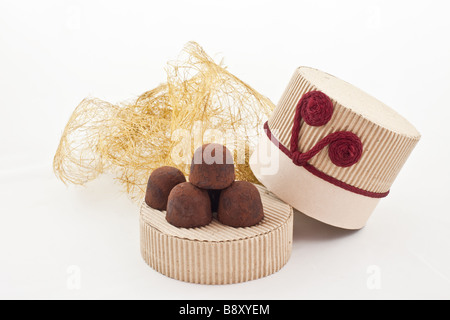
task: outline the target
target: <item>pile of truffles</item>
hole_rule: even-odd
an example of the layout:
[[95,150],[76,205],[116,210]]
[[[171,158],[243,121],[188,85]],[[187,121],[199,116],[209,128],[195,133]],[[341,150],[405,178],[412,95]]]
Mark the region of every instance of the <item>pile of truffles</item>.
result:
[[189,181],[188,183],[181,171],[175,168],[166,166],[154,170],[150,176],[147,187],[145,201],[150,207],[160,210],[166,210],[166,220],[171,224],[177,227],[189,228],[205,226],[213,220],[213,212],[217,213],[217,219],[223,224],[234,227],[248,227],[258,224],[264,217],[263,208],[259,192],[253,184],[245,181],[235,181],[234,164],[231,152],[224,146],[220,144],[210,143],[199,147],[195,152],[192,160]]

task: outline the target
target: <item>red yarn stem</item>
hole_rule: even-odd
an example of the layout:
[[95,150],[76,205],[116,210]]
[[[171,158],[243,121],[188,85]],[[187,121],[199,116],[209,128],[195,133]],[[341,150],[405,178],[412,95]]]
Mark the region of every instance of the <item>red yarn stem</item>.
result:
[[[368,191],[351,185],[330,176],[319,170],[310,164],[306,162],[302,166],[312,174],[332,184],[351,192],[372,198],[381,198],[386,197],[389,193],[389,191],[380,193]],[[276,139],[272,134],[268,125],[268,121],[264,125],[264,129],[268,138],[275,144],[277,145],[280,150],[287,156],[292,159],[293,157],[293,153]]]
[[[329,156],[331,161],[338,166],[347,167],[352,165],[359,161],[362,153],[362,144],[359,138],[354,133],[347,131],[341,131],[332,133],[322,139],[308,151],[303,154],[298,148],[299,135],[302,119],[302,113],[310,118],[306,123],[314,126],[326,124],[331,118],[332,114],[332,103],[328,96],[319,91],[310,91],[302,96],[296,107],[296,111],[294,117],[290,142],[290,150],[288,149],[274,138],[271,133],[267,122],[263,125],[268,137],[272,142],[276,142],[280,150],[293,160],[295,165],[302,166],[311,173],[326,181],[344,189],[358,194],[373,198],[379,198],[386,197],[389,193],[389,191],[381,193],[371,192],[348,184],[328,175],[313,166],[307,162],[324,148],[329,145]],[[338,152],[338,148],[344,146],[344,150],[348,158],[339,157],[343,154]],[[308,110],[310,101],[313,104],[314,110]],[[331,148],[335,145],[330,144],[341,142],[336,148]]]
[[[318,153],[325,147],[330,144],[341,139],[346,139],[350,141],[354,145],[358,147],[362,144],[360,142],[358,137],[351,132],[347,131],[340,131],[338,132],[332,133],[325,137],[321,140],[311,149],[304,153],[299,152],[301,151],[296,150],[292,152],[293,158],[294,163],[298,165],[303,165]],[[335,164],[339,166],[344,166],[342,161],[332,159]],[[356,159],[355,163],[360,159],[360,154]]]

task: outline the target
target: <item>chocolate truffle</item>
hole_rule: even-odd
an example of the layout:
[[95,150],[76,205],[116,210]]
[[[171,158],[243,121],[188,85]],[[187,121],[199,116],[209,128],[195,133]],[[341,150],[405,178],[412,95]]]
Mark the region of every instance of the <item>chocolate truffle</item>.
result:
[[148,181],[146,194],[145,199],[146,204],[155,209],[162,210],[166,210],[167,203],[170,192],[178,183],[186,182],[186,178],[182,172],[176,168],[168,166],[163,166],[153,171],[150,176]]
[[208,192],[210,198],[211,204],[211,208],[212,212],[217,212],[221,190],[219,190],[209,189]]
[[189,228],[205,226],[211,222],[212,218],[211,203],[207,190],[201,189],[188,182],[179,184],[173,188],[169,195],[167,207],[166,220],[171,224],[177,227]]
[[200,188],[207,189],[223,189],[231,185],[235,178],[233,157],[230,151],[224,145],[213,143],[205,144],[197,149],[194,153],[191,165],[189,180],[191,183]]
[[218,210],[218,220],[223,224],[235,227],[247,227],[255,225],[263,219],[264,215],[260,194],[257,188],[251,183],[244,181],[235,181],[231,186],[223,190],[220,195]]

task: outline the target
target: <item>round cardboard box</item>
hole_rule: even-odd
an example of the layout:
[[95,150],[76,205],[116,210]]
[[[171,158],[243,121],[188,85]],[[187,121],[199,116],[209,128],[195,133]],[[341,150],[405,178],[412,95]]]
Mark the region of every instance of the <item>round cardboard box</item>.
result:
[[256,185],[260,193],[264,209],[264,219],[256,226],[244,228],[236,228],[224,225],[214,219],[210,224],[204,227],[188,229],[174,227],[165,220],[165,211],[161,211],[151,208],[143,202],[140,214],[140,231],[141,253],[143,258],[150,267],[167,276],[179,280],[202,284],[232,284],[256,279],[270,275],[283,267],[290,257],[292,248],[293,216],[293,209],[262,186]]
[[[291,206],[307,215],[325,223],[345,229],[359,229],[364,227],[379,201],[389,190],[400,170],[420,138],[420,133],[403,117],[385,104],[347,82],[319,70],[301,66],[296,71],[267,123],[270,134],[262,135],[257,146],[250,159],[250,166],[255,176],[265,187]],[[304,95],[312,91],[320,91],[328,96],[333,104],[332,116],[325,124],[318,126],[310,125],[301,119],[298,134],[298,151],[304,153],[309,151],[321,140],[333,133],[341,131],[349,131],[356,135],[361,141],[363,148],[361,157],[358,162],[349,167],[336,165],[329,159],[328,146],[324,148],[308,161],[317,171],[339,182],[362,192],[354,192],[333,183],[308,171],[305,167],[294,164],[292,158],[280,150],[280,146],[290,149],[296,111],[299,102]]]

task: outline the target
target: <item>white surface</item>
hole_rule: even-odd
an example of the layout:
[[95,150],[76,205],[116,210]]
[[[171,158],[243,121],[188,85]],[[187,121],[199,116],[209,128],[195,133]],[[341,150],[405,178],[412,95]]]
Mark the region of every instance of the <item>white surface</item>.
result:
[[[4,1],[0,1],[0,135],[0,298],[7,298],[267,298],[450,298],[450,210],[448,204],[450,168],[449,131],[450,53],[449,1],[325,1],[284,1],[160,1],[155,3],[102,1]],[[333,228],[299,214],[295,215],[294,245],[291,259],[281,271],[267,278],[237,285],[207,286],[188,284],[166,278],[147,267],[140,257],[138,235],[138,205],[130,202],[108,175],[83,187],[66,187],[52,175],[51,162],[65,124],[77,103],[89,94],[114,102],[132,98],[164,81],[165,62],[175,57],[188,40],[196,40],[211,54],[222,53],[229,70],[277,103],[296,66],[304,65],[318,68],[346,80],[391,106],[415,125],[423,136],[394,184],[390,195],[381,201],[366,227],[356,232]],[[381,289],[372,281],[377,273],[380,277]],[[79,278],[80,290],[71,289]]]

